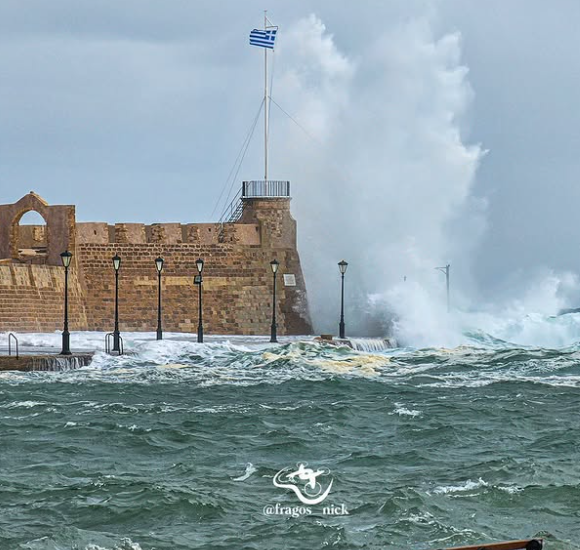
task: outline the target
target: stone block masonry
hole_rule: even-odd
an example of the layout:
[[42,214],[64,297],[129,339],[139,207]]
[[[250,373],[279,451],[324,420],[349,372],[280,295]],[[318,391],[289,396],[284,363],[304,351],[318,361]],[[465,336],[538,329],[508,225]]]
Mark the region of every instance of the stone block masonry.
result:
[[[0,331],[35,332],[50,332],[63,328],[64,269],[55,266],[11,263],[0,263]],[[69,313],[71,326],[81,327],[86,331],[88,324],[83,290],[74,269],[69,279]]]
[[[62,329],[64,275],[59,254],[67,248],[74,254],[70,274],[70,329],[112,331],[114,310],[114,273],[111,259],[116,253],[121,257],[119,310],[121,331],[155,331],[157,321],[157,274],[154,261],[159,255],[165,259],[162,281],[164,331],[196,332],[198,316],[198,286],[193,284],[197,257],[205,260],[203,278],[203,319],[206,334],[268,334],[270,330],[272,303],[272,274],[269,262],[275,258],[280,262],[277,289],[277,318],[279,334],[308,334],[312,332],[305,285],[296,244],[296,224],[290,213],[289,198],[245,200],[242,218],[236,223],[191,224],[163,223],[149,225],[137,224],[75,223],[74,206],[52,207],[32,192],[13,205],[0,205],[0,281],[0,331],[52,331]],[[47,226],[19,226],[18,222],[24,213],[31,210],[39,212],[47,222]],[[283,274],[294,274],[295,286],[285,286]],[[34,247],[36,237],[45,239],[42,246]]]

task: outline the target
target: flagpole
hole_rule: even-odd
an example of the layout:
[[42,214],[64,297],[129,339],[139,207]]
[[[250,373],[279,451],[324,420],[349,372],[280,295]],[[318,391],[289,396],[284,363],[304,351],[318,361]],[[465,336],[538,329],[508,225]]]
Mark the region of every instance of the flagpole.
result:
[[[264,72],[265,76],[264,83],[264,133],[265,161],[265,180],[268,181],[268,119],[269,115],[268,110],[268,87],[267,64],[267,54],[268,48],[264,48]],[[267,31],[267,12],[265,9],[264,14],[264,30]]]

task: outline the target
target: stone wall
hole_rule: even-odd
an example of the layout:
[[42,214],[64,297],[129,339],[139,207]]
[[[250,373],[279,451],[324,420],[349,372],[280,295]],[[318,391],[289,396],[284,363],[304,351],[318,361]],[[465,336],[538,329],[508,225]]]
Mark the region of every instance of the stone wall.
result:
[[19,227],[19,239],[18,241],[19,249],[25,249],[33,251],[39,249],[47,249],[47,237],[46,226],[32,225],[24,225]]
[[[59,254],[68,247],[73,253],[70,275],[71,300],[70,330],[113,330],[114,306],[114,273],[111,258],[117,253],[122,259],[120,274],[120,331],[155,331],[157,322],[157,275],[154,259],[161,255],[165,261],[162,280],[163,302],[163,327],[164,331],[196,332],[198,317],[198,286],[193,284],[197,258],[202,257],[205,262],[203,277],[203,318],[205,334],[269,334],[272,309],[272,276],[270,261],[276,258],[280,263],[277,285],[277,318],[279,334],[306,334],[311,332],[305,286],[296,245],[296,225],[290,214],[289,199],[252,200],[245,202],[243,216],[239,223],[180,224],[166,223],[148,225],[132,223],[74,223],[74,207],[50,207],[39,196],[30,194],[14,205],[0,206],[0,229],[4,228],[5,234],[0,236],[0,252],[7,260],[0,260],[0,331],[52,331],[62,329],[64,270],[60,265]],[[43,256],[27,257],[13,247],[15,236],[33,245],[40,232],[16,225],[23,213],[32,209],[39,211],[46,220],[47,252]],[[284,274],[294,275],[290,279],[285,282]]]
[[[63,329],[64,268],[60,267],[43,265],[8,263],[1,263],[0,268],[0,331],[37,332],[50,332]],[[88,330],[88,325],[83,292],[75,269],[71,269],[69,281],[70,300],[69,319],[71,330]]]
[[[198,320],[198,286],[193,286],[193,276],[197,272],[195,262],[200,256],[204,259],[203,284],[203,313],[204,329],[207,334],[269,334],[272,306],[272,274],[269,263],[275,256],[281,264],[281,272],[296,267],[296,259],[292,251],[280,250],[272,254],[259,248],[252,249],[233,244],[191,244],[151,246],[145,243],[137,244],[81,244],[77,247],[86,288],[86,300],[91,329],[111,331],[113,327],[115,282],[111,259],[116,253],[121,257],[119,310],[121,330],[140,331],[152,331],[156,329],[158,280],[154,260],[159,254],[165,261],[162,279],[163,309],[163,328],[170,331],[195,332]],[[279,334],[310,332],[309,324],[296,313],[305,300],[300,287],[283,287],[283,277],[279,274],[277,298],[279,327]]]
[[38,259],[40,263],[57,266],[61,265],[60,253],[67,249],[73,249],[75,241],[75,206],[49,206],[46,201],[33,192],[31,192],[14,204],[6,205],[0,205],[0,259],[7,259],[29,261],[31,257],[20,254],[20,231],[26,232],[26,226],[20,226],[19,222],[24,214],[31,211],[39,213],[46,222],[46,239],[47,249],[43,257]]

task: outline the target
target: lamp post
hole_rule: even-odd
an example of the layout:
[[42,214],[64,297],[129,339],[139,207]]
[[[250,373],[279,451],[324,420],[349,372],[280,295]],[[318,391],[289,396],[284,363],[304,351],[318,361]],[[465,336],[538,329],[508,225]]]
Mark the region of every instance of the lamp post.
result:
[[447,311],[449,314],[450,308],[450,264],[445,265],[447,266],[439,267],[434,268],[444,273],[446,277],[446,289],[447,307]]
[[62,336],[62,348],[61,355],[71,355],[70,346],[70,336],[68,322],[68,271],[72,258],[72,254],[68,250],[60,254],[62,263],[65,269],[65,281],[64,304],[64,324]]
[[114,323],[113,342],[113,346],[112,351],[121,352],[120,345],[119,318],[118,302],[119,288],[119,271],[121,263],[121,258],[116,254],[112,259],[114,269],[115,273],[115,314]]
[[348,264],[345,260],[341,260],[338,264],[341,277],[341,310],[339,326],[339,337],[343,340],[345,337],[345,333],[344,310],[344,286],[345,274],[347,270]]
[[279,267],[279,262],[275,259],[270,262],[271,269],[273,274],[273,284],[272,307],[272,314],[271,335],[270,342],[277,343],[277,335],[276,312],[276,286],[277,274]]
[[163,336],[162,331],[162,306],[161,293],[162,295],[161,281],[162,273],[164,262],[163,258],[159,257],[155,260],[156,267],[158,274],[158,312],[156,340],[162,340]]
[[198,273],[194,280],[194,284],[199,284],[199,315],[198,322],[197,339],[198,343],[203,343],[203,330],[202,307],[202,273],[204,265],[204,259],[198,258],[196,265]]

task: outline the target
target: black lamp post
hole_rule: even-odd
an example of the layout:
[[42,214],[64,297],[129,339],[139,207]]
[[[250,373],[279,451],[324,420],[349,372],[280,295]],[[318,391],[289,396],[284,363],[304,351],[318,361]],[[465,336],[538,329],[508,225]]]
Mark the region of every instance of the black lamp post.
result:
[[344,310],[344,283],[345,275],[348,265],[347,261],[341,260],[338,264],[341,275],[341,310],[339,326],[339,337],[343,339],[345,338],[345,333]]
[[70,336],[68,322],[68,271],[72,258],[72,254],[68,250],[60,254],[62,263],[65,269],[65,282],[64,305],[64,324],[62,336],[62,348],[61,355],[71,355],[70,346]]
[[276,278],[279,267],[279,262],[275,259],[270,262],[271,269],[273,274],[273,284],[272,307],[272,314],[271,333],[271,337],[270,342],[277,343],[277,335],[276,312]]
[[163,336],[162,331],[162,306],[161,293],[162,295],[161,281],[162,273],[164,262],[163,258],[159,257],[155,260],[156,267],[158,274],[158,310],[157,329],[156,340],[162,340]]
[[121,263],[121,259],[117,254],[112,258],[115,275],[115,316],[114,323],[113,342],[113,346],[112,351],[121,352],[120,346],[119,317],[118,303],[119,285],[119,271]]
[[204,265],[204,260],[200,258],[196,262],[196,266],[198,271],[198,275],[194,278],[194,283],[199,285],[199,315],[198,322],[197,339],[198,343],[203,343],[203,330],[202,307],[202,273]]

